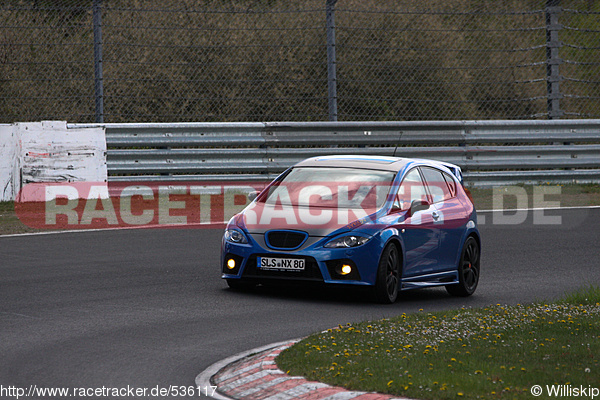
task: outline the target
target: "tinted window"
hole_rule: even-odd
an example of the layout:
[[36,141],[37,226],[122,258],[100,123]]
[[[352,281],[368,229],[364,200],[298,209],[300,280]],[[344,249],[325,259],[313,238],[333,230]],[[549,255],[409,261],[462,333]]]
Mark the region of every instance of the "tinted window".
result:
[[395,204],[402,210],[409,210],[412,201],[417,200],[427,200],[427,195],[424,183],[418,170],[415,168],[408,172],[403,181],[399,189],[398,196],[398,204]]
[[447,173],[443,173],[444,177],[445,178],[449,188],[450,192],[453,198],[456,195],[457,191],[456,187],[456,183],[452,177],[448,174]]
[[436,169],[427,167],[423,167],[422,171],[430,193],[432,196],[434,204],[441,201],[447,200],[453,197],[453,196],[443,175],[442,172]]

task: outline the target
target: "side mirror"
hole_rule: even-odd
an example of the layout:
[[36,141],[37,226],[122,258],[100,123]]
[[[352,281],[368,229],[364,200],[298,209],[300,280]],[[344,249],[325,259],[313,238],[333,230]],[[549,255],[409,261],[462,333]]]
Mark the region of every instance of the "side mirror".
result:
[[397,200],[395,201],[394,201],[391,208],[389,212],[389,214],[393,214],[398,213],[402,211],[403,211],[402,208]]
[[258,195],[258,192],[256,191],[251,191],[253,192],[249,192],[247,196],[250,201],[252,201],[256,199]]
[[416,212],[429,209],[430,205],[426,200],[414,200],[411,202],[411,206],[409,210],[409,215],[407,216],[411,216],[415,214]]
[[403,211],[400,206],[394,205],[393,205],[389,212],[389,214],[393,214],[398,213]]

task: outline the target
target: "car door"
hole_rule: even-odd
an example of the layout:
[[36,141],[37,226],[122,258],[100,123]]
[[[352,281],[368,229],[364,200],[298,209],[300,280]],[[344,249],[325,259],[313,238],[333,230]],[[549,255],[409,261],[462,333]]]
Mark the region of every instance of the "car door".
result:
[[440,272],[456,269],[457,257],[460,250],[461,241],[469,218],[464,207],[456,196],[457,189],[456,183],[452,177],[437,168],[429,167],[421,167],[421,171],[426,185],[432,201],[432,215],[434,219],[434,223],[439,229],[439,245],[435,255],[438,262],[436,270]]
[[402,236],[406,253],[405,266],[403,276],[407,277],[424,274],[437,269],[437,262],[436,255],[439,244],[439,227],[434,223],[433,214],[435,209],[430,207],[410,215],[410,205],[415,200],[430,200],[425,184],[418,168],[414,168],[406,174],[399,188],[396,206],[403,212],[405,217],[403,223],[398,226],[400,230],[404,229]]

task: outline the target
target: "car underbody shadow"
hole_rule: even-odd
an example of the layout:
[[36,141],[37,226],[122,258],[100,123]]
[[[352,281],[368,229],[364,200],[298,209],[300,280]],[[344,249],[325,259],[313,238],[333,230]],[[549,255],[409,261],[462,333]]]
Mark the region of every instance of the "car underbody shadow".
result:
[[[272,283],[264,282],[242,289],[224,289],[230,292],[266,298],[294,300],[316,302],[352,304],[369,304],[374,305],[376,301],[372,288],[368,286],[357,286],[337,285],[318,283],[312,283],[284,282],[278,281]],[[404,304],[419,303],[433,305],[443,302],[455,303],[456,298],[450,296],[443,287],[438,287],[401,291],[395,304]]]

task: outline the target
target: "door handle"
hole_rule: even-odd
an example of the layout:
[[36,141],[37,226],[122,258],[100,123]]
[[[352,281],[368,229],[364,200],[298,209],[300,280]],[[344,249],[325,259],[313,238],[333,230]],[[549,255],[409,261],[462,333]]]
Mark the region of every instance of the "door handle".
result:
[[434,220],[438,220],[439,219],[439,215],[438,212],[434,211],[432,212],[432,216]]

